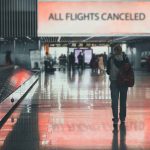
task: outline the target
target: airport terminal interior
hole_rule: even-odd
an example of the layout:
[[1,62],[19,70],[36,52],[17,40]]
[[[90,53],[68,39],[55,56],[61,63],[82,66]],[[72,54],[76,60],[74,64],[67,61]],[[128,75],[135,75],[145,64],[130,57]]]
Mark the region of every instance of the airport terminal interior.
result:
[[[84,35],[60,35],[38,36],[38,0],[0,0],[0,150],[150,150],[150,34],[134,34],[122,35],[116,34],[88,36]],[[127,102],[127,113],[126,122],[122,125],[119,121],[117,128],[114,128],[112,120],[111,98],[109,77],[106,72],[106,64],[108,59],[112,52],[113,46],[117,44],[121,45],[123,51],[128,57],[134,71],[135,81],[134,86],[128,89]],[[103,57],[103,68],[101,69],[97,62]],[[83,61],[80,65],[79,55],[82,54]],[[92,62],[93,56],[96,61]]]

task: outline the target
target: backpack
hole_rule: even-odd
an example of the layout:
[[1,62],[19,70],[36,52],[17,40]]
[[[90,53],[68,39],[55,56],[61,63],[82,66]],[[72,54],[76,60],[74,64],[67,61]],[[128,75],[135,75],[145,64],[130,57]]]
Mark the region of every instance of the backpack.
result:
[[134,86],[134,81],[135,83],[134,78],[134,73],[133,68],[132,68],[130,63],[124,63],[123,65],[122,63],[121,69],[120,67],[117,79],[117,82],[119,86],[123,86],[132,87]]
[[119,74],[118,72],[117,82],[119,86],[123,86],[132,87],[134,86],[134,81],[135,83],[134,78],[134,72],[132,67],[126,55],[123,53],[123,61],[119,62],[116,62],[118,61],[114,59],[114,64],[115,64],[118,69],[119,67]]

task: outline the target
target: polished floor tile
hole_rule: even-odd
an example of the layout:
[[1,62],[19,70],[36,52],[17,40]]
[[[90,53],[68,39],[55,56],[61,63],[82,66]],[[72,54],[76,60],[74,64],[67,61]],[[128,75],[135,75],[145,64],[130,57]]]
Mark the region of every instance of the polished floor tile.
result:
[[75,73],[61,72],[56,71],[54,75],[42,73],[41,74],[39,82],[34,86],[27,96],[7,120],[0,130],[0,150],[149,150],[150,148],[150,81],[150,74],[143,72],[136,72],[136,83],[134,87],[129,89],[128,96],[128,105],[127,120],[124,126],[119,124],[118,128],[114,130],[112,124],[111,118],[112,118],[110,93],[109,86],[109,79],[107,75],[102,75],[92,74],[88,69],[82,72],[77,70]]
[[0,68],[0,103],[2,102],[12,93],[27,80],[32,76],[32,72],[29,71],[25,69],[21,68],[14,68],[14,66],[9,66],[11,67],[7,66],[9,67],[4,67]]

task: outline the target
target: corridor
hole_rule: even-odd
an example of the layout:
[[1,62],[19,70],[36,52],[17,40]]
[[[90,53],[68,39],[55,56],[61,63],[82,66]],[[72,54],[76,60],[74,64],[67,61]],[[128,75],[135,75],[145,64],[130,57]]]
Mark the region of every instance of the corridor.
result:
[[136,72],[136,82],[134,87],[129,89],[128,94],[128,107],[126,124],[124,127],[119,124],[117,132],[113,130],[112,121],[111,103],[109,85],[109,79],[107,75],[91,74],[90,68],[83,71],[67,72],[56,71],[54,75],[41,73],[39,81],[35,85],[12,114],[1,128],[0,131],[0,150],[149,150],[150,148],[150,81],[150,74],[145,72]]

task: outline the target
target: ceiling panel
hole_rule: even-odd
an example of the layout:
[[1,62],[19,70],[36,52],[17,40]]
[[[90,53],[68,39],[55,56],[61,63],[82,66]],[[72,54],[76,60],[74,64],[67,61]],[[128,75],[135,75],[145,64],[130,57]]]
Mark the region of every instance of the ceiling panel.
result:
[[58,37],[40,37],[41,42],[44,43],[69,43],[67,44],[72,43],[97,43],[102,44],[117,43],[132,42],[143,41],[141,42],[146,41],[150,41],[150,36],[97,36],[91,37],[83,36],[65,37],[60,37],[56,36]]
[[80,36],[78,37],[61,37],[60,43],[61,42],[82,42],[88,38],[90,37],[84,36]]

